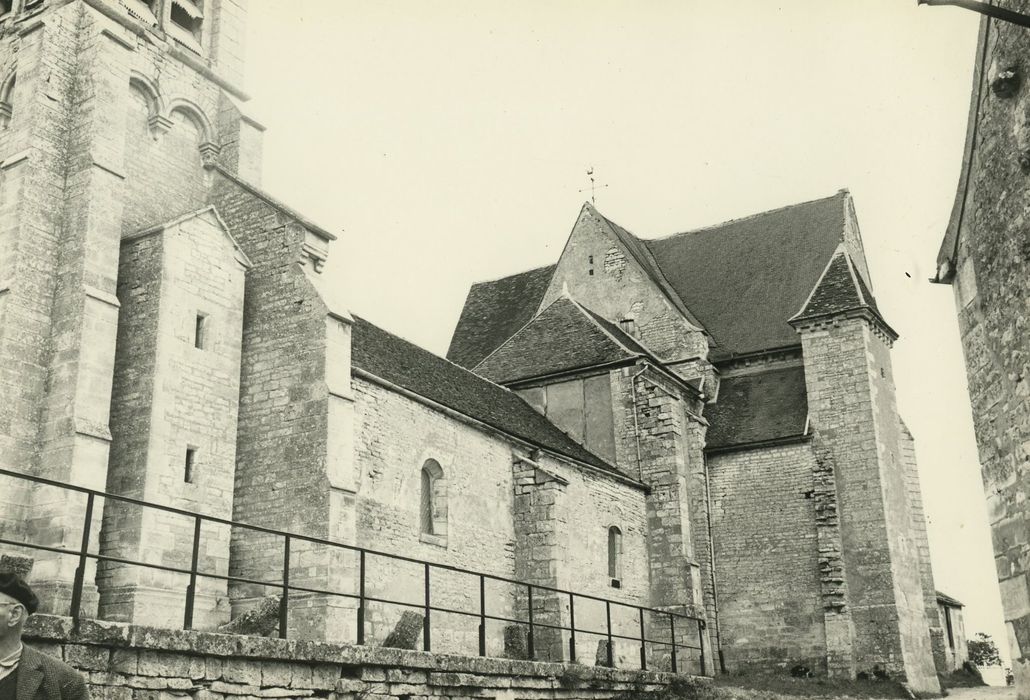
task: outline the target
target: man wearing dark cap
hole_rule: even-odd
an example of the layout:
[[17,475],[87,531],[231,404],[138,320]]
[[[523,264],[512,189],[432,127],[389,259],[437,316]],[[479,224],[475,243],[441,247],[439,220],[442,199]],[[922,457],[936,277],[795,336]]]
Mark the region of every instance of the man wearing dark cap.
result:
[[30,587],[21,577],[11,573],[0,573],[0,700],[89,700],[89,695],[83,677],[71,667],[59,660],[23,644],[21,640],[26,620],[38,607],[38,599]]

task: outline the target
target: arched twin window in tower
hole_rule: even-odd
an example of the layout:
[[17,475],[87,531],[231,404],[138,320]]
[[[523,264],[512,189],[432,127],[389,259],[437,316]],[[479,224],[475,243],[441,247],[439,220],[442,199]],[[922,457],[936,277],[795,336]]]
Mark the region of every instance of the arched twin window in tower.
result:
[[204,0],[118,0],[118,2],[131,17],[149,26],[161,28],[178,43],[195,52],[202,53],[202,43],[204,23]]
[[441,546],[447,546],[447,484],[443,470],[439,463],[433,459],[429,459],[423,465],[421,471],[420,496],[420,539],[424,542]]
[[612,588],[621,588],[622,570],[622,533],[619,527],[613,525],[608,528],[608,574]]

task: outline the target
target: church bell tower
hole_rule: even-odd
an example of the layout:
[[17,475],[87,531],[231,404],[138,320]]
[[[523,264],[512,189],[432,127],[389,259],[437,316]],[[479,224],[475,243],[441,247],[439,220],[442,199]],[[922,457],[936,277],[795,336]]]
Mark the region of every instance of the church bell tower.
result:
[[[124,268],[127,243],[208,204],[211,164],[255,183],[259,177],[262,128],[242,112],[246,0],[0,0],[0,468],[102,490],[119,487],[128,495],[167,502],[173,496],[150,491],[140,475],[165,458],[146,446],[126,447],[123,469],[138,478],[108,478],[113,441],[146,438],[141,426],[119,426],[112,418],[112,390],[119,372],[146,391],[148,376],[144,358],[115,351],[129,288],[119,285],[120,259]],[[84,495],[0,478],[0,532],[5,538],[76,550],[82,539],[87,504]],[[31,578],[50,612],[67,613],[77,566],[75,557],[25,550],[10,553],[34,557]],[[95,565],[85,571],[84,612],[96,610]],[[105,504],[96,502],[90,525],[91,551],[97,552]],[[225,228],[207,214],[203,227]],[[235,423],[222,427],[234,445]],[[228,243],[220,249],[231,260],[234,248]]]

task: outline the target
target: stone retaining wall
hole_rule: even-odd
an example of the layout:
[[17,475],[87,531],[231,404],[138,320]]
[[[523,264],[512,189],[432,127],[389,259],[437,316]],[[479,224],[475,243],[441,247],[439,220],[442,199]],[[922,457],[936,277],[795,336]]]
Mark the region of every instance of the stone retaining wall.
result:
[[71,664],[87,676],[94,700],[243,700],[247,698],[330,698],[334,700],[370,700],[440,698],[495,698],[499,700],[561,699],[566,700],[606,699],[625,691],[656,690],[676,677],[669,674],[489,658],[450,656],[394,649],[162,629],[106,622],[84,621],[76,628],[69,618],[39,614],[31,619],[25,637],[28,643]]

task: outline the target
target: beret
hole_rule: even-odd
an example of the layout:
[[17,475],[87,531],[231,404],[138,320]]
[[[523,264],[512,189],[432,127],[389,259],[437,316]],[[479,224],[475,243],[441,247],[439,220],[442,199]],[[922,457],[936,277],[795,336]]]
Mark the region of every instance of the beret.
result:
[[39,605],[39,600],[29,585],[18,575],[11,573],[0,573],[0,593],[6,594],[20,603],[25,607],[29,614],[35,613]]

